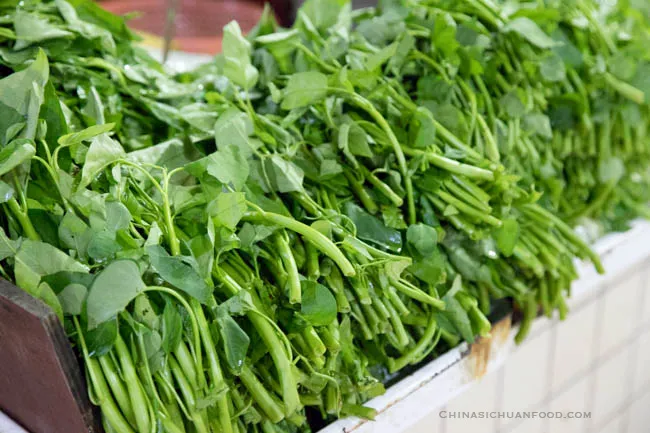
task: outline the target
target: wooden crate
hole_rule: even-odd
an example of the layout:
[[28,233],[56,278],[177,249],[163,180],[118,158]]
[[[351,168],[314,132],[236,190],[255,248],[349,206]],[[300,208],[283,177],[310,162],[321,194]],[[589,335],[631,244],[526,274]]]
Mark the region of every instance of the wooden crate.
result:
[[12,284],[0,279],[0,410],[32,433],[100,433],[102,429],[98,422],[99,417],[89,401],[83,373],[62,326],[55,314],[43,303]]

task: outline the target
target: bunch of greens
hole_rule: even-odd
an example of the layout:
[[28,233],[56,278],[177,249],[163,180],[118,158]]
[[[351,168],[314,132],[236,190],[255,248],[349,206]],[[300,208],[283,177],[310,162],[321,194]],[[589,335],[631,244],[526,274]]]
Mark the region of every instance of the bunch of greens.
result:
[[[240,114],[250,119],[258,136],[288,156],[305,176],[305,187],[283,200],[300,202],[299,208],[316,217],[329,212],[346,216],[354,224],[358,238],[396,254],[405,251],[415,261],[407,270],[415,284],[429,291],[440,284],[443,297],[459,274],[463,278],[462,288],[474,302],[463,305],[472,323],[464,329],[482,332],[477,308],[488,314],[491,298],[513,297],[531,317],[540,303],[548,315],[557,307],[563,317],[566,309],[563,298],[576,274],[572,259],[590,257],[600,269],[598,259],[563,220],[538,203],[541,194],[535,191],[534,173],[520,177],[521,167],[501,160],[518,161],[508,147],[530,145],[530,128],[548,126],[548,119],[542,113],[528,113],[523,128],[514,120],[509,128],[495,117],[494,107],[500,102],[489,93],[483,76],[488,77],[482,56],[504,35],[488,31],[478,20],[473,25],[483,32],[466,27],[467,46],[451,43],[460,37],[454,19],[470,16],[445,11],[444,5],[385,3],[380,9],[351,13],[347,4],[334,5],[329,2],[309,2],[300,10],[296,24],[291,30],[277,29],[271,19],[264,19],[250,37],[255,46],[250,59],[240,59],[237,70],[228,51],[213,64],[196,71],[197,76],[214,71],[225,75],[247,95],[248,102],[238,101]],[[291,133],[273,138],[277,126]],[[236,81],[248,70],[248,81]],[[524,336],[528,326],[522,326],[519,338]]]
[[[316,205],[303,190],[301,170],[274,146],[275,136],[282,140],[289,132],[270,121],[268,135],[255,134],[248,120],[232,107],[238,99],[231,83],[223,76],[206,74],[193,81],[172,79],[144,53],[131,45],[133,38],[119,18],[108,15],[89,2],[3,2],[4,21],[0,97],[7,114],[2,125],[3,147],[0,157],[2,184],[1,275],[48,304],[60,317],[85,362],[91,400],[101,408],[106,431],[207,431],[289,430],[306,426],[302,406],[317,406],[325,416],[357,415],[372,418],[373,412],[360,404],[383,391],[376,366],[389,366],[393,371],[427,356],[442,336],[451,344],[489,330],[489,325],[459,281],[442,301],[433,285],[424,290],[409,279],[410,259],[370,245],[355,236],[356,229],[346,215],[318,210],[318,219],[306,213]],[[227,31],[239,45],[240,58],[248,45],[233,24]],[[294,192],[297,198],[285,204],[278,195]],[[426,252],[436,241],[426,241],[418,247]],[[259,179],[248,178],[256,163]],[[375,340],[380,351],[366,353]],[[195,102],[206,96],[211,103]],[[446,327],[437,326],[448,317]]]
[[574,259],[590,258],[599,269],[598,259],[570,227],[583,216],[595,217],[608,231],[647,211],[648,169],[643,73],[646,63],[623,68],[646,42],[648,22],[624,3],[610,10],[597,9],[593,1],[578,0],[567,14],[564,4],[495,4],[486,0],[385,1],[377,8],[352,11],[346,1],[308,0],[291,29],[278,28],[269,10],[246,38],[234,22],[224,28],[223,55],[194,71],[173,77],[139,48],[124,22],[87,0],[0,0],[0,105],[0,171],[1,275],[48,304],[60,317],[84,361],[92,401],[100,407],[107,432],[308,431],[307,417],[374,416],[362,403],[383,392],[383,379],[453,345],[490,333],[489,314],[497,298],[512,298],[524,311],[521,339],[538,310],[566,312],[564,299],[575,276]]

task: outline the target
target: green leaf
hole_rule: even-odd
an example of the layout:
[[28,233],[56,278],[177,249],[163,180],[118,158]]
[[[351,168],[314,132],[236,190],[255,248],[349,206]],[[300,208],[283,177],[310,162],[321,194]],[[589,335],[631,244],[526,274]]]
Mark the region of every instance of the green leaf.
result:
[[302,191],[303,187],[302,185],[304,176],[303,170],[294,163],[283,158],[280,155],[274,154],[271,158],[266,160],[267,174],[271,183],[271,189],[283,193],[298,191]]
[[522,116],[525,112],[526,108],[520,97],[519,97],[517,89],[514,89],[502,96],[499,100],[499,106],[502,111],[510,118],[517,118]]
[[229,80],[247,90],[252,88],[257,82],[259,75],[258,70],[252,65],[250,60],[251,46],[249,42],[243,37],[240,27],[236,21],[232,21],[224,27],[223,32],[222,48],[224,59],[224,74]]
[[420,223],[408,226],[407,235],[407,242],[415,248],[423,257],[427,257],[434,253],[437,249],[437,243],[438,235],[436,229],[425,224]]
[[224,192],[216,196],[218,197],[208,204],[207,208],[207,212],[213,219],[215,226],[223,226],[234,231],[237,225],[247,208],[245,193],[239,192],[227,193],[229,192]]
[[319,174],[319,178],[324,181],[332,178],[342,173],[343,173],[343,168],[336,160],[332,159],[324,159],[320,165]]
[[370,148],[368,144],[368,138],[366,132],[359,125],[355,123],[351,123],[349,128],[348,139],[348,143],[349,149],[352,154],[357,156],[368,157],[372,157],[373,153]]
[[189,258],[181,256],[170,256],[165,249],[158,245],[152,245],[145,248],[150,259],[152,267],[163,279],[173,286],[193,297],[203,303],[205,303],[211,293],[211,289],[193,266],[189,263]]
[[42,282],[38,287],[35,292],[31,293],[35,298],[39,299],[49,306],[57,316],[62,324],[64,320],[63,311],[60,301],[57,296],[46,282]]
[[240,154],[247,158],[251,156],[254,149],[260,147],[249,137],[254,133],[253,123],[246,113],[241,112],[235,108],[230,108],[221,114],[214,125],[214,132],[216,144],[219,149],[224,149],[229,146],[233,146],[239,149]]
[[120,202],[116,201],[107,201],[105,210],[106,216],[106,230],[113,231],[124,230],[129,229],[132,218],[131,214],[126,206]]
[[[217,315],[216,319],[224,350],[226,361],[233,374],[238,375],[241,371],[244,365],[246,355],[250,343],[250,339],[235,320],[228,314],[221,313]],[[225,310],[219,310],[220,313]]]
[[372,71],[380,68],[394,56],[395,56],[397,52],[398,45],[396,42],[392,44],[388,45],[375,53],[373,53],[366,58],[366,69]]
[[510,32],[515,32],[532,44],[540,48],[551,48],[562,44],[553,39],[541,30],[535,22],[526,17],[518,17],[507,23],[503,31]]
[[168,354],[177,349],[182,337],[183,331],[183,324],[182,317],[178,310],[178,307],[171,301],[167,300],[162,315],[162,349]]
[[502,226],[497,229],[495,235],[495,239],[500,252],[507,257],[511,256],[518,241],[520,232],[520,228],[518,222],[513,218],[509,218],[502,220]]
[[364,240],[397,253],[401,251],[402,243],[401,233],[397,230],[385,226],[382,221],[366,212],[363,209],[351,202],[346,202],[343,211],[352,221],[355,225],[357,230],[357,238]]
[[91,231],[87,224],[73,212],[67,212],[62,218],[58,228],[58,235],[62,246],[76,250],[81,257],[85,256],[90,237],[91,236],[86,233]]
[[55,4],[71,30],[82,35],[85,38],[90,40],[99,39],[101,43],[102,48],[112,54],[115,53],[116,47],[111,32],[95,24],[81,20],[78,16],[77,12],[71,4],[64,0],[55,0]]
[[47,282],[48,284],[56,294],[61,293],[67,286],[75,284],[82,285],[87,288],[91,285],[94,279],[94,275],[84,272],[61,271],[56,273],[43,276],[42,281]]
[[102,134],[93,138],[85,159],[85,163],[82,170],[82,174],[80,183],[78,187],[80,189],[84,188],[91,183],[96,176],[105,168],[112,163],[125,157],[126,153],[120,144],[116,141],[112,139],[106,134]]
[[17,285],[29,292],[36,290],[42,277],[62,271],[81,272],[88,272],[86,267],[52,245],[37,241],[24,239],[15,257],[15,267],[14,271]]
[[390,228],[402,230],[408,227],[404,219],[404,217],[401,211],[398,207],[394,206],[382,206],[382,218],[385,225]]
[[61,292],[58,293],[58,298],[62,307],[63,314],[77,315],[81,315],[83,304],[86,298],[88,291],[87,287],[81,284],[73,283],[64,288]]
[[451,15],[446,13],[435,14],[435,19],[431,38],[434,50],[439,51],[446,57],[450,57],[455,54],[459,46],[456,36],[457,27],[455,22]]
[[443,297],[445,304],[445,311],[436,314],[444,316],[453,326],[462,338],[469,343],[474,342],[474,334],[471,326],[471,322],[467,313],[463,308],[459,301],[454,297],[452,291]]
[[399,76],[400,74],[400,70],[408,57],[409,53],[415,46],[415,38],[408,32],[403,32],[398,39],[396,53],[390,58],[388,62],[387,69]]
[[40,119],[46,122],[47,126],[46,140],[49,146],[52,148],[59,138],[69,132],[68,123],[63,112],[61,102],[56,94],[56,90],[50,79],[45,86],[44,91],[44,100],[39,115]]
[[105,124],[104,106],[98,93],[95,87],[91,86],[87,96],[87,101],[84,107],[80,110],[83,115],[85,120],[87,124]]
[[44,97],[44,87],[49,77],[49,66],[47,58],[43,50],[39,49],[35,59],[27,68],[12,74],[0,80],[0,106],[3,112],[3,118],[0,122],[0,126],[5,128],[0,130],[0,140],[4,140],[7,130],[13,123],[5,123],[4,117],[25,121],[26,125],[21,133],[20,138],[34,138],[38,124],[38,118],[40,107]]
[[92,139],[100,135],[111,131],[115,127],[115,123],[108,123],[106,124],[98,125],[94,125],[80,131],[64,135],[58,138],[58,144],[63,147],[67,147],[81,143]]
[[237,316],[241,316],[247,313],[247,312],[255,309],[252,299],[251,294],[244,290],[242,290],[222,303],[217,308],[217,315],[225,314]]
[[315,28],[323,32],[329,29],[335,25],[341,20],[349,20],[350,8],[351,5],[349,1],[343,0],[306,0],[300,8],[300,13],[306,15]]
[[91,234],[87,246],[86,251],[89,257],[99,262],[103,262],[113,257],[121,248],[120,244],[116,241],[116,233],[106,230],[97,231],[91,230]]
[[0,204],[5,203],[10,200],[14,196],[15,192],[12,186],[5,182],[0,180]]
[[35,155],[36,151],[32,141],[25,139],[16,139],[0,150],[0,177],[23,163],[30,160]]
[[85,334],[85,338],[89,354],[91,357],[102,356],[109,352],[112,348],[117,338],[118,331],[117,318],[114,318],[98,325],[98,326],[93,329],[89,329]]
[[551,54],[543,59],[540,64],[540,73],[543,79],[548,82],[557,82],[564,81],[566,77],[566,71],[564,62],[560,56],[556,54]]
[[326,75],[316,71],[308,71],[294,74],[290,76],[286,87],[283,92],[283,100],[281,106],[283,110],[289,110],[317,103],[326,97],[327,93],[328,80]]
[[598,178],[600,182],[604,183],[608,183],[610,182],[615,183],[619,181],[623,176],[626,172],[625,163],[619,158],[615,157],[611,157],[599,163],[598,170]]
[[408,270],[419,279],[427,284],[432,285],[443,283],[446,279],[446,262],[444,254],[440,250],[436,248],[433,253],[419,260],[415,260]]
[[114,318],[128,306],[146,287],[141,277],[138,265],[133,260],[118,260],[111,263],[98,274],[90,288],[86,303],[86,309],[88,324],[88,329],[92,329],[109,320]]
[[244,185],[249,174],[249,166],[239,149],[233,146],[228,146],[224,149],[221,149],[207,157],[207,173],[211,175],[221,182],[227,185],[232,185],[236,190],[240,190]]
[[73,37],[72,33],[50,22],[46,19],[39,16],[35,13],[29,13],[19,8],[14,17],[14,25],[17,42],[14,47],[15,50],[21,50],[35,43],[60,38]]
[[409,126],[409,140],[412,146],[416,148],[425,148],[429,146],[434,142],[436,135],[436,128],[430,112],[423,107],[418,107],[411,119]]
[[308,280],[301,280],[302,299],[301,304],[301,316],[313,326],[325,326],[331,323],[336,318],[337,312],[337,306],[335,298],[328,288],[314,281]]
[[524,116],[523,121],[523,127],[527,130],[540,136],[547,139],[551,139],[553,135],[549,117],[547,115],[539,113],[531,113]]

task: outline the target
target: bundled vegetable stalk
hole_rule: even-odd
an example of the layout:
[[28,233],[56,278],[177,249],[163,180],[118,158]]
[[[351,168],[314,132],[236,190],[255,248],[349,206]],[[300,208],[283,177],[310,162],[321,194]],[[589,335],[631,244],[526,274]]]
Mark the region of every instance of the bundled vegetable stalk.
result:
[[[548,315],[556,308],[565,313],[563,298],[575,276],[574,258],[598,259],[570,227],[579,215],[598,218],[609,230],[645,211],[647,152],[642,127],[632,128],[626,115],[595,113],[603,97],[640,99],[640,90],[619,75],[594,69],[591,58],[613,56],[626,43],[607,26],[648,27],[641,17],[624,18],[629,11],[615,8],[593,34],[575,24],[580,19],[596,20],[591,2],[581,2],[579,12],[561,16],[537,3],[509,9],[481,0],[382,3],[379,8],[351,12],[349,3],[309,0],[301,9],[293,29],[279,29],[268,10],[246,38],[234,22],[224,28],[223,55],[196,70],[173,78],[136,46],[123,21],[86,0],[19,1],[0,1],[0,102],[7,114],[0,123],[1,275],[53,307],[84,359],[92,402],[100,406],[107,432],[308,431],[307,417],[374,416],[362,403],[383,392],[382,379],[445,348],[490,332],[487,316],[495,299],[511,297],[525,310],[520,339],[541,305]],[[538,74],[549,73],[548,57],[565,61],[566,78],[539,83]],[[575,89],[581,102],[569,106],[572,123],[560,123],[567,88]],[[568,64],[573,45],[583,51],[588,67]],[[589,139],[609,122],[612,134],[601,134],[596,154]],[[551,171],[561,173],[567,194],[559,195]],[[595,168],[609,180],[594,189]],[[647,107],[633,105],[645,125]]]
[[[457,273],[463,276],[466,288],[488,313],[490,297],[510,296],[533,312],[540,303],[548,315],[556,307],[565,315],[563,295],[575,277],[573,257],[590,257],[599,268],[598,259],[564,222],[536,203],[539,197],[531,183],[519,182],[500,162],[506,139],[515,144],[524,140],[514,127],[501,138],[492,120],[495,103],[487,92],[475,49],[467,51],[433,53],[433,32],[424,28],[451,26],[440,8],[388,4],[377,14],[359,13],[357,31],[351,32],[347,6],[309,3],[300,12],[294,29],[272,33],[274,22],[263,20],[254,35],[257,48],[253,54],[253,65],[261,72],[250,81],[238,83],[246,90],[254,85],[253,110],[241,106],[263,134],[269,133],[263,129],[275,120],[298,137],[285,137],[286,151],[307,177],[309,198],[321,208],[344,214],[354,222],[360,238],[400,253],[402,246],[402,229],[417,242],[420,238],[441,239],[441,252],[435,245],[424,253],[416,248],[408,252],[417,262],[409,269],[420,284],[443,283],[449,288]],[[401,25],[402,32],[377,35],[374,23],[384,21],[387,26]],[[312,205],[315,216],[323,211]],[[242,70],[231,79],[246,76]],[[477,65],[463,65],[461,58]],[[327,58],[332,51],[337,53],[337,58]],[[216,65],[197,71],[202,74]],[[521,327],[521,339],[528,327]]]
[[[438,328],[435,313],[445,307],[434,291],[424,292],[404,278],[409,259],[375,248],[354,237],[354,228],[344,216],[330,213],[319,218],[294,219],[275,192],[302,185],[293,175],[297,167],[278,153],[268,156],[273,172],[273,190],[265,192],[260,181],[248,181],[248,157],[263,151],[260,141],[237,129],[243,119],[226,110],[193,102],[201,88],[222,89],[223,77],[213,76],[185,84],[172,80],[147,56],[131,46],[132,37],[120,19],[103,13],[92,3],[59,1],[8,4],[3,56],[2,103],[10,108],[1,134],[5,138],[0,167],[3,178],[2,275],[52,307],[64,323],[84,359],[92,401],[101,407],[106,431],[228,431],[289,429],[305,426],[302,406],[317,406],[326,416],[357,415],[371,418],[373,412],[360,404],[383,391],[383,385],[368,371],[370,366],[391,364],[393,371],[423,358],[434,349],[441,335],[455,345],[462,334]],[[368,359],[352,328],[361,323],[365,341],[386,340],[396,348],[391,353],[375,353]],[[244,140],[245,146],[221,146],[213,153],[215,120],[218,128],[235,128],[227,140]],[[49,31],[31,35],[29,22],[37,22]],[[474,314],[485,332],[489,325],[482,315]],[[477,310],[469,298],[468,310]],[[213,91],[211,98],[226,99]]]

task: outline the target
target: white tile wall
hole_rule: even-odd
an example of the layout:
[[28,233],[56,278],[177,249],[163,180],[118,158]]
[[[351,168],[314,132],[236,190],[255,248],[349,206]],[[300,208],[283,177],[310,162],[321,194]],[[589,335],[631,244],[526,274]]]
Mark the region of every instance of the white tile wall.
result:
[[[466,392],[458,396],[447,405],[446,410],[450,412],[467,412],[472,411],[489,412],[496,411],[498,406],[498,394],[497,381],[499,377],[498,370],[485,375]],[[490,431],[494,429],[496,425],[496,418],[491,418],[453,419],[449,418],[446,422],[446,429],[445,433],[460,433],[482,431],[480,430]]]
[[602,300],[603,304],[602,323],[600,341],[599,347],[601,356],[606,354],[619,344],[620,344],[622,339],[628,338],[632,333],[638,323],[639,313],[639,303],[643,273],[640,269],[636,272],[633,272],[616,286],[609,289],[604,295]]
[[547,331],[528,339],[508,358],[504,367],[504,376],[502,410],[509,411],[521,411],[530,409],[543,400],[548,388],[548,367],[549,359],[548,354],[551,348],[551,333]]
[[647,390],[638,397],[628,408],[628,428],[627,433],[647,433],[650,426],[650,390]]
[[643,302],[643,311],[641,319],[641,323],[644,325],[650,325],[650,263],[645,264],[645,269],[641,272],[642,276],[641,298]]
[[[490,373],[464,393],[447,404],[446,411],[492,411],[505,414],[496,419],[440,419],[438,411],[433,413],[414,428],[409,433],[650,433],[650,261],[626,271],[620,278],[609,278],[610,282],[580,299],[571,301],[571,312],[566,322],[538,318],[531,331],[531,336],[509,356],[500,370]],[[511,419],[504,415],[516,411],[550,411],[564,414],[562,418]],[[584,412],[588,416],[581,418],[566,418],[566,412]]]
[[445,420],[439,417],[437,412],[433,415],[424,420],[417,424],[409,430],[409,433],[443,433],[445,426]]
[[553,390],[558,390],[565,385],[572,378],[578,374],[586,371],[590,366],[593,355],[593,345],[595,338],[594,326],[596,326],[598,304],[593,302],[572,311],[565,321],[556,324],[556,349],[554,353],[554,362],[551,386]]
[[508,433],[541,433],[545,432],[547,420],[543,419],[533,418],[523,420],[523,422],[512,422],[513,428],[509,430],[504,430]]
[[595,431],[598,433],[614,433],[623,432],[624,428],[623,417],[621,416],[609,420],[603,427]]
[[637,354],[635,370],[636,379],[634,382],[635,391],[639,391],[650,384],[650,329],[646,328],[640,337],[637,343]]
[[[588,412],[588,401],[587,397],[589,388],[588,378],[582,378],[577,383],[571,384],[571,386],[555,395],[549,406],[551,411],[556,412]],[[584,431],[585,425],[585,419],[574,417],[572,418],[554,418],[549,420],[548,432],[556,433],[575,433]]]
[[613,416],[614,412],[622,405],[626,397],[630,391],[627,380],[629,348],[626,347],[601,365],[600,365],[595,373],[595,385],[593,391],[592,422],[592,426],[600,426]]

